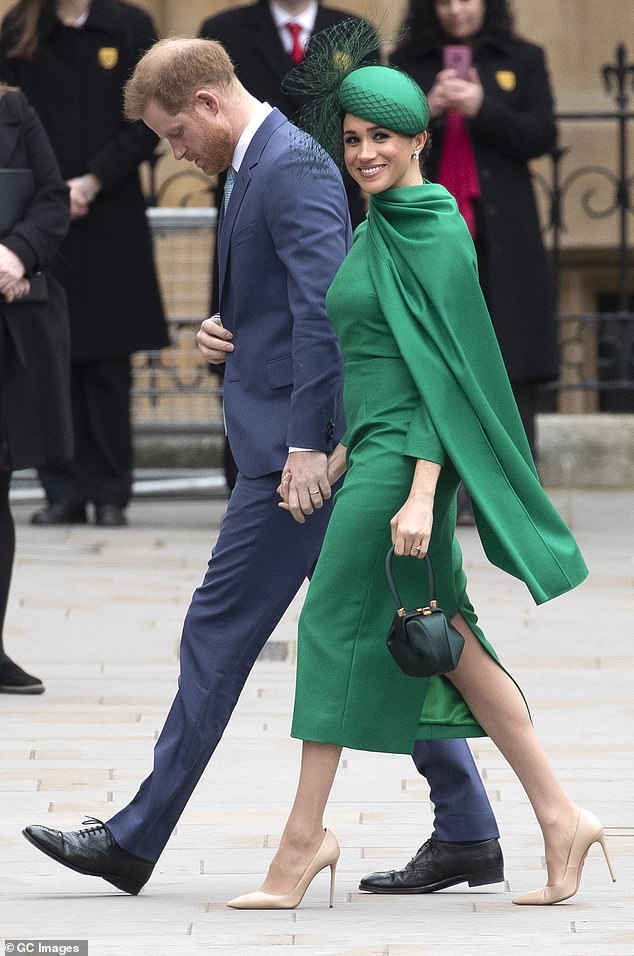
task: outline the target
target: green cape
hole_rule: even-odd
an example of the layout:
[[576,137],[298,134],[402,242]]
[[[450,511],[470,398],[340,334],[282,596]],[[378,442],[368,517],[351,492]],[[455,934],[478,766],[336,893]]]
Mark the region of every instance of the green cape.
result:
[[538,605],[573,588],[587,576],[587,568],[573,537],[541,487],[478,279],[475,248],[455,201],[443,186],[426,182],[419,186],[393,189],[371,197],[366,225],[370,272],[380,304],[402,354],[419,389],[440,442],[471,495],[477,528],[487,557],[495,565],[525,582]]

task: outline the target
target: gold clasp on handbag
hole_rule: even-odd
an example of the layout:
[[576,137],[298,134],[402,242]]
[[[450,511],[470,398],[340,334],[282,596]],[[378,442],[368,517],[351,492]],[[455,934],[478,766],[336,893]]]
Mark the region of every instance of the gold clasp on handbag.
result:
[[425,616],[431,615],[433,612],[433,610],[437,608],[437,600],[431,600],[429,607],[420,608],[416,608],[417,612],[422,614]]

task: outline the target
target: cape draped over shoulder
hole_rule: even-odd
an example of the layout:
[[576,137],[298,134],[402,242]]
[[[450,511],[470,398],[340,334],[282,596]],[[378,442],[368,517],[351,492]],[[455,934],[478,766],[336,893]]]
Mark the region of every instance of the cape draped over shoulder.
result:
[[587,568],[573,536],[542,489],[536,471],[478,279],[476,253],[469,232],[453,198],[442,185],[425,182],[420,186],[392,189],[371,197],[367,221],[358,228],[367,229],[369,268],[381,308],[420,393],[443,447],[471,495],[477,528],[487,557],[492,563],[524,582],[538,605],[576,587],[587,575]]

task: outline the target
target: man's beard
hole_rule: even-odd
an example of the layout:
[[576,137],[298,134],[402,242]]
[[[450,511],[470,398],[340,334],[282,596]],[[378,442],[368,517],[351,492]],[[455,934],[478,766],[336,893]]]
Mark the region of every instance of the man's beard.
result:
[[234,153],[234,145],[232,132],[228,122],[219,120],[212,129],[201,124],[202,140],[202,147],[200,159],[201,167],[204,173],[209,176],[215,176],[229,167]]

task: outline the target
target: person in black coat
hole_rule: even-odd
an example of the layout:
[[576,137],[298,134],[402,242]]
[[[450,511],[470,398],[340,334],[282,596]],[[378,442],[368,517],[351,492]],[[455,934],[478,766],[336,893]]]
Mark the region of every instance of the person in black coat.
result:
[[22,0],[8,12],[0,32],[0,75],[21,88],[41,118],[70,189],[72,225],[55,270],[68,294],[71,323],[73,420],[76,456],[68,466],[42,469],[40,474],[50,505],[32,517],[35,523],[49,524],[87,521],[86,502],[94,502],[97,524],[123,524],[131,490],[132,452],[130,420],[130,354],[138,350],[159,349],[168,343],[137,167],[153,153],[157,138],[142,124],[130,124],[122,116],[122,89],[139,56],[157,39],[151,18],[137,6],[116,0]]
[[[198,37],[221,42],[233,61],[237,76],[248,91],[258,99],[278,108],[289,120],[295,118],[304,103],[300,97],[282,90],[282,81],[299,60],[300,52],[310,54],[310,39],[314,34],[344,20],[360,20],[346,12],[323,6],[315,0],[259,0],[254,4],[226,10],[206,19],[199,28]],[[352,224],[354,228],[366,217],[365,203],[359,188],[346,172],[344,178]],[[228,487],[232,489],[235,483],[237,471],[228,443],[224,444],[224,472]],[[223,173],[218,179],[216,194],[216,207],[220,208],[225,178]],[[212,283],[210,310],[214,314],[218,308],[215,279]],[[298,25],[296,41],[293,29],[289,29],[289,23]],[[380,57],[378,35],[376,41],[376,62]],[[214,249],[214,275],[218,266]]]
[[23,671],[4,651],[2,634],[15,551],[15,530],[9,506],[9,484],[12,470],[63,462],[72,456],[72,439],[69,376],[70,354],[70,332],[65,293],[52,274],[46,274],[47,301],[28,301],[31,277],[50,267],[70,224],[68,191],[41,123],[22,92],[0,85],[0,170],[32,170],[34,194],[21,219],[5,225],[0,236],[0,692],[36,694],[45,690],[40,679]]
[[[432,117],[432,150],[426,166],[427,177],[438,182],[450,112],[463,119],[475,162],[476,179],[472,207],[474,222],[473,235],[478,255],[480,280],[527,435],[534,450],[534,420],[537,384],[558,377],[558,353],[553,279],[543,245],[527,161],[548,152],[556,143],[553,102],[543,49],[515,36],[507,0],[410,0],[404,40],[391,56],[392,63],[409,73],[428,95]],[[474,64],[464,81],[452,70],[443,69],[443,48],[449,44],[469,45]]]

